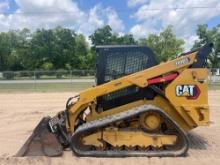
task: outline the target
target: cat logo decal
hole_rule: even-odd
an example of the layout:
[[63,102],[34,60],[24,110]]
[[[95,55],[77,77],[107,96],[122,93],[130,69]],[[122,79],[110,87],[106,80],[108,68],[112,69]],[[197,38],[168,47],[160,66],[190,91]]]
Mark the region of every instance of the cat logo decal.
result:
[[181,97],[186,97],[190,99],[195,99],[199,96],[200,92],[199,88],[195,85],[183,84],[185,85],[177,85],[176,88],[176,96]]

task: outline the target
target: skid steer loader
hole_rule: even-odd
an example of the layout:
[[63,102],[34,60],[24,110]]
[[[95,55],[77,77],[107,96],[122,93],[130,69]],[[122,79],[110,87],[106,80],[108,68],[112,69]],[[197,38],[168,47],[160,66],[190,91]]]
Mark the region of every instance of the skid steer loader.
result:
[[70,147],[74,154],[78,156],[113,157],[142,156],[178,156],[185,155],[188,149],[188,141],[187,132],[196,127],[209,125],[208,86],[207,56],[212,50],[212,44],[207,44],[196,50],[181,55],[172,60],[158,64],[151,49],[145,46],[98,46],[97,51],[98,55],[96,69],[96,86],[92,87],[81,92],[77,95],[68,99],[65,110],[60,112],[55,117],[44,117],[35,129],[32,134],[15,156],[60,156],[66,148]]

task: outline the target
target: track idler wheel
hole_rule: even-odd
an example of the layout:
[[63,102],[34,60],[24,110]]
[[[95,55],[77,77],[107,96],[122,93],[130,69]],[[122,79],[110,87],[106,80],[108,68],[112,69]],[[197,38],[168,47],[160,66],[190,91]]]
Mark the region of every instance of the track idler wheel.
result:
[[62,146],[57,139],[55,135],[56,134],[51,133],[48,127],[48,123],[50,119],[50,117],[44,117],[37,126],[34,130],[32,134],[27,140],[15,156],[21,157],[26,156],[51,156],[49,157],[57,156],[61,156],[63,152],[63,148]]

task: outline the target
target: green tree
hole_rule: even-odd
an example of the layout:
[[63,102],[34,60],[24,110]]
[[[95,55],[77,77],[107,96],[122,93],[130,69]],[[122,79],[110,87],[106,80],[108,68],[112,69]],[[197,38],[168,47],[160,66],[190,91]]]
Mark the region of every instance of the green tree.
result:
[[[27,60],[30,52],[29,45],[30,47],[30,39],[31,33],[29,29],[25,28],[21,30],[16,32],[15,36],[13,36],[12,40],[16,41],[17,43],[13,50],[11,54],[11,56],[14,60],[11,65],[10,68],[12,70],[19,70],[28,69],[28,65],[29,61]],[[13,61],[12,59],[11,61]]]
[[212,52],[208,58],[209,59],[209,63],[210,67],[220,67],[220,59],[219,61],[220,55],[220,24],[216,26],[211,29],[208,29],[208,25],[204,24],[202,25],[198,25],[197,31],[197,35],[199,39],[195,41],[195,42],[192,49],[194,49],[198,48],[207,43],[214,43],[214,47]]
[[55,36],[55,40],[53,42],[53,53],[54,57],[52,61],[52,62],[54,65],[55,69],[70,69],[78,67],[79,59],[78,61],[79,57],[75,54],[76,43],[75,39],[77,35],[76,34],[74,31],[66,28],[65,28],[58,27],[53,30],[53,35]]
[[1,33],[0,36],[0,71],[8,70],[9,69],[8,64],[9,60],[9,56],[11,52],[10,45],[10,40],[8,35],[6,34],[8,33]]
[[27,29],[22,29],[24,30],[16,30],[10,31],[6,33],[1,33],[0,36],[0,70],[21,70],[25,68],[25,64],[26,56],[25,56],[28,51],[27,50],[27,42],[26,38],[24,34],[29,32],[28,31]]
[[96,59],[96,57],[95,46],[100,45],[130,45],[137,44],[137,42],[134,38],[132,34],[119,35],[118,33],[114,33],[109,25],[107,25],[101,28],[98,28],[93,34],[89,36],[89,38],[91,41],[93,46],[89,52],[88,56],[90,60],[91,65],[90,68],[94,68],[95,63]]
[[93,46],[100,45],[107,45],[124,44],[122,45],[129,44],[135,44],[137,43],[134,38],[132,34],[119,35],[118,33],[113,33],[111,27],[108,25],[105,26],[101,28],[99,28],[91,35],[88,37],[91,39],[92,43]]
[[111,41],[110,44],[115,45],[132,45],[137,44],[137,42],[134,38],[132,34],[128,34],[122,35],[121,36],[117,33],[113,33],[111,37]]
[[181,53],[184,51],[183,44],[184,46],[184,42],[182,39],[178,39],[173,33],[172,30],[172,26],[168,26],[166,29],[157,35],[158,34],[150,34],[147,38],[143,38],[139,40],[139,44],[144,45],[146,45],[152,49],[155,53],[158,61],[166,61],[171,58],[172,58]]
[[75,44],[76,46],[75,39],[76,35],[75,32],[69,29],[61,28],[62,27],[58,27],[54,29],[44,30],[46,29],[38,29],[32,36],[30,50],[31,48],[31,56],[30,54],[31,59],[32,59],[30,63],[32,67],[32,69],[40,69],[38,68],[46,69],[44,68],[53,69],[68,69],[72,68],[77,67],[79,62],[78,58],[75,54]]
[[31,50],[29,58],[30,63],[29,64],[30,69],[38,69],[42,68],[44,63],[53,63],[54,59],[53,52],[55,36],[54,37],[53,32],[52,30],[38,29],[37,31],[32,34],[32,37],[30,45],[30,50]]
[[84,35],[80,34],[76,36],[75,41],[76,42],[75,53],[79,62],[78,61],[78,65],[77,68],[80,69],[90,69],[91,67],[92,60],[91,58],[91,54],[89,53],[90,49],[89,51],[89,46],[85,39]]
[[106,45],[111,43],[112,35],[112,30],[110,26],[108,25],[105,26],[101,28],[99,28],[91,35],[88,37],[91,39],[92,43],[94,46],[99,45]]
[[133,35],[131,34],[125,34],[125,35],[120,37],[121,41],[122,44],[126,44],[130,45],[133,44],[137,44],[137,41],[135,40]]

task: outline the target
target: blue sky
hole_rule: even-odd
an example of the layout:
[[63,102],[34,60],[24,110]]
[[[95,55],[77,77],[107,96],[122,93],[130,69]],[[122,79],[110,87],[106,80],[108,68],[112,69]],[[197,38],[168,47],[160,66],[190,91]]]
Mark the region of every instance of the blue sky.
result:
[[198,24],[208,24],[210,29],[220,23],[220,0],[0,0],[0,31],[7,31],[11,29],[21,29],[26,27],[32,30],[39,28],[53,28],[57,26],[61,26],[71,28],[77,32],[85,34],[87,36],[91,34],[94,30],[107,24],[111,26],[114,31],[120,34],[129,33],[133,34],[136,38],[145,37],[151,33],[160,33],[167,25],[172,25],[174,33],[179,37],[184,39],[186,42],[185,48],[190,47],[197,38],[196,33],[196,28]]
[[131,18],[130,17],[131,14],[135,12],[135,9],[131,8],[128,8],[126,0],[77,0],[78,3],[80,8],[84,9],[84,10],[88,11],[94,6],[98,4],[102,4],[103,8],[106,8],[110,6],[117,12],[120,18],[121,19],[125,21],[123,21],[126,28],[125,27],[125,32],[129,32],[129,30],[135,23],[136,22],[135,19]]

